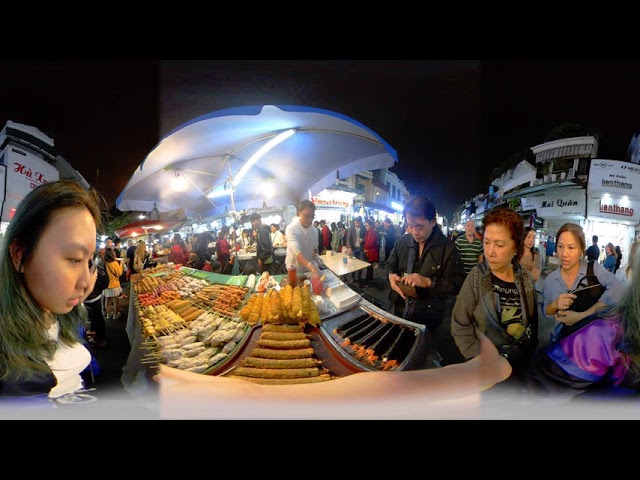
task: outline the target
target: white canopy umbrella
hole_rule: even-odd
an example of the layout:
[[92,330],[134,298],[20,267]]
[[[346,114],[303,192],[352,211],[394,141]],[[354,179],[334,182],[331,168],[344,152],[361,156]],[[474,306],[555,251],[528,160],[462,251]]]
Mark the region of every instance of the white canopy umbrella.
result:
[[134,172],[115,204],[120,211],[151,211],[155,204],[160,212],[184,208],[188,216],[214,216],[230,211],[247,210],[269,206],[294,205],[334,184],[336,179],[344,179],[359,172],[391,167],[398,161],[396,151],[374,132],[353,119],[331,111],[308,107],[263,105],[233,108],[209,113],[185,123],[164,137]]

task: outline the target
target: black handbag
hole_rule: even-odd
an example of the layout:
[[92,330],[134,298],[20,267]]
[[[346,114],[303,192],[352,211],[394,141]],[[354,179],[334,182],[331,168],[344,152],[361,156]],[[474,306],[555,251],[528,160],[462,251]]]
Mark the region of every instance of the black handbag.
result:
[[[447,300],[439,298],[418,298],[415,288],[411,287],[413,291],[412,293],[407,291],[401,286],[406,295],[405,303],[402,315],[402,318],[420,324],[425,325],[429,330],[437,327],[443,323],[445,316],[447,304]],[[416,253],[414,246],[412,244],[409,248],[407,267],[407,272],[412,274],[415,265]],[[443,261],[444,251],[438,265],[442,265]],[[433,255],[430,249],[428,254]]]
[[[588,261],[587,275],[579,281],[577,288],[568,292],[575,294],[577,297],[568,309],[577,312],[583,312],[587,310],[597,303],[606,289],[599,281],[593,270],[593,265],[594,261]],[[573,325],[563,325],[560,331],[560,337],[563,338],[588,324],[598,317],[595,315],[590,315]]]
[[606,289],[599,281],[593,270],[593,261],[589,261],[588,264],[586,276],[579,281],[577,288],[569,292],[577,295],[577,297],[569,308],[571,310],[579,312],[583,312],[592,307],[600,298]]
[[407,297],[405,301],[405,305],[402,317],[403,318],[412,322],[424,325],[429,329],[435,328],[442,324],[445,316],[446,300],[437,298],[429,299],[418,299]]
[[537,342],[533,337],[531,327],[529,326],[522,336],[516,340],[508,336],[507,335],[509,343],[496,345],[499,354],[508,360],[512,367],[522,367],[528,363],[535,349]]

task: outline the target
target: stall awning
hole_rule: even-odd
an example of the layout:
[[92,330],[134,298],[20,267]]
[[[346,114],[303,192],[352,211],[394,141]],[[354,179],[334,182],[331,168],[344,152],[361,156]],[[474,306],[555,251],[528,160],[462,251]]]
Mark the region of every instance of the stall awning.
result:
[[144,235],[150,235],[160,233],[165,233],[169,231],[176,230],[185,223],[182,221],[177,221],[163,222],[155,220],[142,220],[142,221],[130,223],[114,231],[118,238],[124,239],[132,237],[133,238]]

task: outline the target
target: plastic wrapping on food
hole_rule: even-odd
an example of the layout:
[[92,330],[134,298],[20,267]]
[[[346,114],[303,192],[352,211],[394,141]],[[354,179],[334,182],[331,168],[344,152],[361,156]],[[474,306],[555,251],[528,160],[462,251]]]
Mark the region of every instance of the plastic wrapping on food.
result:
[[255,274],[250,274],[247,279],[246,283],[246,287],[249,288],[250,291],[253,291],[255,286],[256,281],[256,277]]
[[331,306],[330,306],[328,301],[323,297],[319,295],[315,295],[311,296],[312,299],[316,305],[320,314],[330,313],[332,311]]

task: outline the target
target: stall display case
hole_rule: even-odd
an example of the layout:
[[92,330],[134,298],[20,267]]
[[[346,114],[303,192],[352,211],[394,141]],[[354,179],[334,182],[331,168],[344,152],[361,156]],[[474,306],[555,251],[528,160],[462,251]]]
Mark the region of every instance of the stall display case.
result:
[[[303,383],[297,375],[312,377],[303,381],[325,381],[365,371],[392,371],[437,368],[436,354],[430,350],[429,333],[424,326],[399,318],[367,301],[343,283],[329,270],[324,271],[324,287],[320,295],[307,294],[319,314],[320,322],[299,321],[296,326],[285,320],[273,324],[267,321],[247,322],[241,318],[240,311],[252,296],[264,295],[272,289],[283,292],[287,284],[287,276],[275,275],[267,285],[262,281],[262,292],[255,291],[260,283],[242,275],[230,276],[181,267],[176,270],[159,267],[159,271],[152,274],[158,283],[157,293],[170,288],[162,279],[180,275],[195,289],[181,300],[165,303],[174,307],[184,303],[181,312],[189,321],[174,312],[162,314],[170,321],[176,316],[175,324],[162,331],[148,330],[149,315],[139,301],[140,294],[132,283],[130,308],[127,329],[132,348],[130,360],[124,370],[123,379],[132,389],[141,388],[151,379],[159,363],[207,375],[237,376],[241,371],[248,375],[261,374],[259,378],[246,378],[251,381],[267,383]],[[245,295],[236,292],[234,310],[225,310],[225,314],[216,311],[216,291],[241,287]],[[293,357],[293,350],[283,354],[288,338],[297,339],[297,348],[305,358]],[[264,355],[265,347],[279,350],[277,356]],[[301,278],[300,289],[309,288],[309,281]],[[202,304],[206,292],[210,292],[211,303]],[[292,367],[278,371],[270,370],[266,367],[280,368],[281,364]],[[155,307],[155,311],[165,311],[163,305]],[[284,341],[273,346],[276,339]],[[248,370],[247,366],[262,367]],[[291,375],[289,380],[279,377]],[[301,366],[296,372],[293,366]]]

